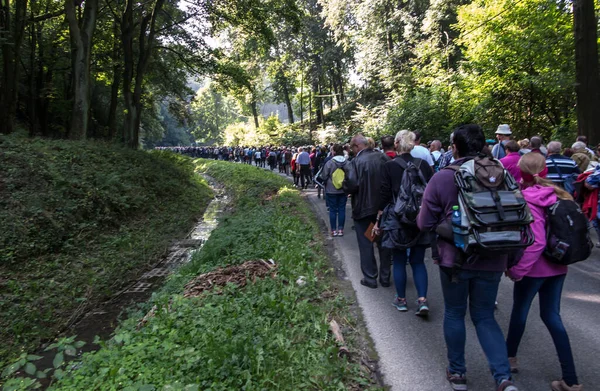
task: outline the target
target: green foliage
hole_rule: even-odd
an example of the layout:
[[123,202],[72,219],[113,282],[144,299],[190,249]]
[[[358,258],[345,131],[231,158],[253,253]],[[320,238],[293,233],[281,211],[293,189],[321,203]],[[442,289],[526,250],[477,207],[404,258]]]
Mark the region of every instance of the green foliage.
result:
[[116,292],[142,269],[154,262],[171,239],[186,232],[203,210],[211,195],[210,189],[194,172],[190,159],[172,153],[160,152],[147,153],[128,150],[104,143],[84,143],[19,139],[12,137],[0,137],[0,281],[0,314],[0,368],[16,356],[21,349],[32,351],[42,339],[51,339],[69,320],[77,308],[83,309]]
[[[189,264],[179,269],[162,292],[156,295],[152,304],[156,305],[155,315],[138,331],[136,318],[126,321],[114,337],[98,352],[84,355],[80,368],[70,373],[58,383],[54,390],[159,390],[163,389],[260,390],[268,389],[287,390],[311,389],[336,390],[373,387],[358,365],[338,357],[338,347],[328,329],[328,316],[338,317],[346,303],[339,297],[324,299],[324,293],[331,291],[327,262],[320,250],[321,244],[317,226],[310,210],[297,191],[291,189],[285,179],[250,166],[198,159],[198,170],[225,184],[234,199],[235,210],[223,218],[201,251],[197,252]],[[230,283],[220,293],[209,292],[198,298],[184,298],[181,293],[185,284],[199,274],[223,266],[257,259],[273,259],[278,266],[276,275],[254,281],[242,289]],[[294,282],[303,275],[307,284],[300,286]],[[352,335],[346,338],[352,343]]]

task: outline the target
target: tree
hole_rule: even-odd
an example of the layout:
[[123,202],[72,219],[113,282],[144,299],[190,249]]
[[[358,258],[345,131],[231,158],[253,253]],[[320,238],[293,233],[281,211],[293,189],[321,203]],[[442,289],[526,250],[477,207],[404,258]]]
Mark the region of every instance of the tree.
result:
[[593,0],[573,0],[573,11],[575,43],[576,84],[577,102],[576,110],[579,134],[586,135],[589,142],[593,145],[600,143],[600,92],[598,58],[597,29],[597,22]]
[[85,139],[87,134],[90,104],[90,61],[93,35],[96,27],[96,22],[98,11],[98,0],[86,0],[85,2],[82,21],[78,19],[76,12],[76,7],[82,7],[83,0],[66,0],[65,5],[65,9],[69,27],[69,33],[71,45],[73,104],[69,136],[70,139]]
[[17,0],[13,6],[10,0],[0,0],[0,42],[3,62],[2,71],[2,78],[0,82],[0,133],[8,134],[12,132],[18,103],[18,86],[20,70],[21,56],[21,48],[25,31],[27,7],[27,0]]

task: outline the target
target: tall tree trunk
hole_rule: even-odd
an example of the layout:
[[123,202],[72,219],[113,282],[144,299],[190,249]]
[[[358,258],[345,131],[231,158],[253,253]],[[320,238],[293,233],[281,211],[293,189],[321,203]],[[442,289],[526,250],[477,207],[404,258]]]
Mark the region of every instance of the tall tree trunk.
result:
[[594,8],[594,0],[574,0],[573,5],[575,44],[576,71],[577,117],[579,134],[586,135],[591,145],[597,145],[600,141],[600,93],[597,40],[597,26]]
[[342,65],[340,59],[336,59],[337,71],[337,78],[339,93],[339,100],[338,102],[341,106],[345,101],[344,89],[343,82],[343,78]]
[[258,129],[259,127],[259,122],[258,115],[257,104],[256,100],[253,100],[250,104],[252,112],[254,118],[255,128]]
[[10,0],[0,0],[0,36],[3,65],[2,77],[0,80],[0,133],[9,134],[14,130],[14,120],[16,115],[18,99],[18,87],[20,64],[21,60],[20,56],[21,46],[25,30],[25,23],[27,6],[27,2],[23,0],[17,0],[15,6],[14,21],[12,18]]
[[323,113],[322,98],[318,95],[320,95],[320,85],[318,80],[314,81],[313,82],[313,94],[315,102],[316,118],[316,123],[317,125],[323,123]]
[[76,9],[75,0],[66,0],[65,6],[65,10],[69,26],[71,47],[72,63],[72,80],[73,102],[69,134],[69,138],[75,140],[85,139],[87,134],[90,109],[90,63],[93,33],[95,29],[98,10],[98,0],[86,0],[84,5],[83,18],[81,24],[76,13]]
[[[152,53],[156,37],[156,20],[163,7],[165,0],[156,0],[152,9],[141,19],[139,33],[137,66],[135,66],[135,82],[134,78],[134,61],[133,38],[135,25],[133,13],[134,3],[138,6],[136,0],[127,0],[126,6],[121,25],[124,56],[124,70],[123,83],[124,89],[123,93],[125,108],[127,112],[123,129],[125,142],[130,148],[135,149],[139,148],[143,87],[143,82]],[[133,84],[134,92],[130,90]]]
[[[35,74],[36,76],[36,52],[37,42],[36,23],[31,22],[29,31],[30,43],[30,47],[29,68],[30,68],[28,81],[29,87],[29,98],[28,102],[30,125],[29,135],[32,137],[37,134],[36,105],[36,95],[37,97]],[[31,0],[32,9],[35,4],[35,0]],[[30,13],[30,18],[33,19],[33,12]]]
[[301,76],[300,97],[300,121],[302,124],[303,120],[303,108],[304,110],[303,101],[303,96],[304,78],[304,74],[302,71]]
[[109,108],[108,125],[108,137],[110,140],[114,140],[116,136],[116,114],[118,103],[118,99],[119,85],[121,81],[121,74],[120,55],[118,33],[118,26],[115,20],[113,23],[113,28],[114,38],[112,54],[113,68],[113,78],[111,86],[111,99]]
[[293,124],[295,122],[294,119],[293,109],[291,100],[288,87],[288,81],[286,77],[284,80],[283,88],[284,96],[287,108],[288,114],[289,123]]

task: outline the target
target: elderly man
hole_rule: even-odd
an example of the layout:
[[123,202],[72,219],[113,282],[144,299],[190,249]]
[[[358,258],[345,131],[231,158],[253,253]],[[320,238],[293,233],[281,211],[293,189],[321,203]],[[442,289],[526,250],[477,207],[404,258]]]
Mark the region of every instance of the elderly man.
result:
[[492,156],[497,159],[501,159],[507,155],[505,148],[505,144],[509,141],[512,134],[509,124],[502,124],[497,127],[496,136],[499,142],[499,143],[494,146],[492,150]]
[[586,144],[580,141],[577,141],[572,145],[573,155],[570,157],[575,161],[581,172],[585,172],[590,164],[591,159],[588,152],[587,153],[587,148]]
[[380,249],[380,265],[379,270],[375,257],[373,243],[364,235],[371,223],[376,223],[377,215],[380,201],[379,194],[381,186],[381,174],[383,166],[390,158],[385,154],[375,151],[369,147],[367,138],[360,134],[351,138],[350,147],[355,156],[346,167],[346,178],[344,187],[345,191],[351,194],[352,212],[359,249],[361,266],[363,277],[359,283],[370,288],[377,288],[377,277],[384,288],[390,285],[390,255]]
[[546,164],[548,172],[546,178],[570,192],[573,190],[572,183],[580,173],[580,169],[575,161],[561,154],[562,144],[557,141],[552,141],[547,145],[548,153]]

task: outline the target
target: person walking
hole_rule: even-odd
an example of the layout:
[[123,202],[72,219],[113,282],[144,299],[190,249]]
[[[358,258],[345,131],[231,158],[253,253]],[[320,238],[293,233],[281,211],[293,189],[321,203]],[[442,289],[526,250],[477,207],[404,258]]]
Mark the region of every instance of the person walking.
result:
[[504,145],[507,155],[499,160],[505,168],[513,177],[518,184],[521,179],[521,175],[518,166],[518,162],[521,156],[519,152],[520,148],[519,144],[515,140],[510,140]]
[[492,156],[497,159],[501,159],[506,156],[505,144],[509,141],[512,134],[511,127],[507,124],[502,124],[498,126],[496,133],[496,138],[498,139],[499,143],[495,145],[492,149]]
[[[392,304],[401,312],[408,311],[406,295],[406,284],[407,280],[406,265],[408,261],[411,266],[418,297],[416,315],[421,316],[427,316],[429,312],[427,298],[428,280],[427,269],[424,262],[426,248],[430,246],[431,240],[429,231],[423,234],[415,233],[417,227],[411,226],[403,226],[399,223],[393,225],[393,229],[383,226],[383,243],[394,243],[396,238],[404,238],[411,237],[412,246],[398,243],[388,249],[392,250],[393,260],[393,276],[396,289],[396,296]],[[380,229],[380,220],[384,210],[393,208],[401,190],[401,183],[408,163],[414,164],[421,173],[426,182],[433,176],[433,171],[428,162],[412,156],[411,152],[415,144],[415,134],[407,130],[402,130],[396,134],[394,145],[398,156],[384,164],[382,173],[379,210],[375,230],[377,234]],[[403,189],[409,193],[412,189]],[[411,231],[409,232],[396,232],[398,231]],[[389,241],[386,236],[390,236]]]
[[552,391],[579,391],[583,389],[578,380],[569,339],[560,315],[560,301],[568,267],[549,262],[543,255],[546,244],[546,220],[547,208],[560,200],[572,200],[571,195],[545,178],[547,171],[545,157],[539,153],[532,152],[523,156],[519,162],[523,180],[523,188],[522,193],[534,217],[531,227],[535,237],[535,243],[528,247],[517,264],[508,270],[507,274],[515,283],[513,295],[514,300],[506,343],[512,372],[518,372],[517,352],[524,333],[527,319],[534,297],[539,294],[540,316],[550,333],[556,349],[562,370],[562,379],[551,383]]
[[310,157],[308,152],[306,152],[304,148],[299,148],[299,152],[296,161],[296,166],[299,166],[300,181],[302,189],[306,189],[310,183],[311,171],[311,164]]
[[[456,267],[455,261],[459,255],[452,238],[451,218],[454,205],[458,205],[458,189],[454,181],[455,169],[442,169],[432,177],[425,190],[417,223],[421,231],[435,230],[439,233],[438,248],[440,259],[438,263],[445,308],[443,327],[448,359],[447,379],[454,390],[467,390],[465,351],[466,336],[465,319],[468,308],[481,346],[485,354],[498,391],[518,391],[512,381],[505,340],[494,314],[495,302],[501,277],[507,266],[508,255],[500,253],[478,258],[471,263],[464,263],[460,268]],[[452,165],[459,166],[480,154],[486,144],[484,133],[479,125],[471,124],[461,126],[453,132],[453,150],[455,161]]]
[[385,255],[380,252],[380,259],[384,261],[378,266],[375,257],[373,243],[364,235],[371,224],[375,224],[379,205],[379,193],[381,185],[381,172],[384,164],[388,161],[389,157],[368,147],[368,141],[363,135],[359,134],[351,139],[350,146],[355,157],[347,164],[345,192],[351,194],[352,212],[360,255],[361,268],[363,276],[360,282],[364,287],[377,288],[377,279],[379,275],[381,285],[385,287],[389,286],[389,279],[391,267]]
[[320,175],[325,186],[324,189],[325,196],[329,210],[330,228],[332,237],[343,236],[344,232],[345,218],[345,212],[347,201],[347,196],[342,188],[341,183],[338,183],[338,178],[333,177],[334,172],[339,169],[343,170],[347,163],[343,153],[343,147],[339,144],[334,144],[331,148],[331,153],[333,156],[324,166]]

